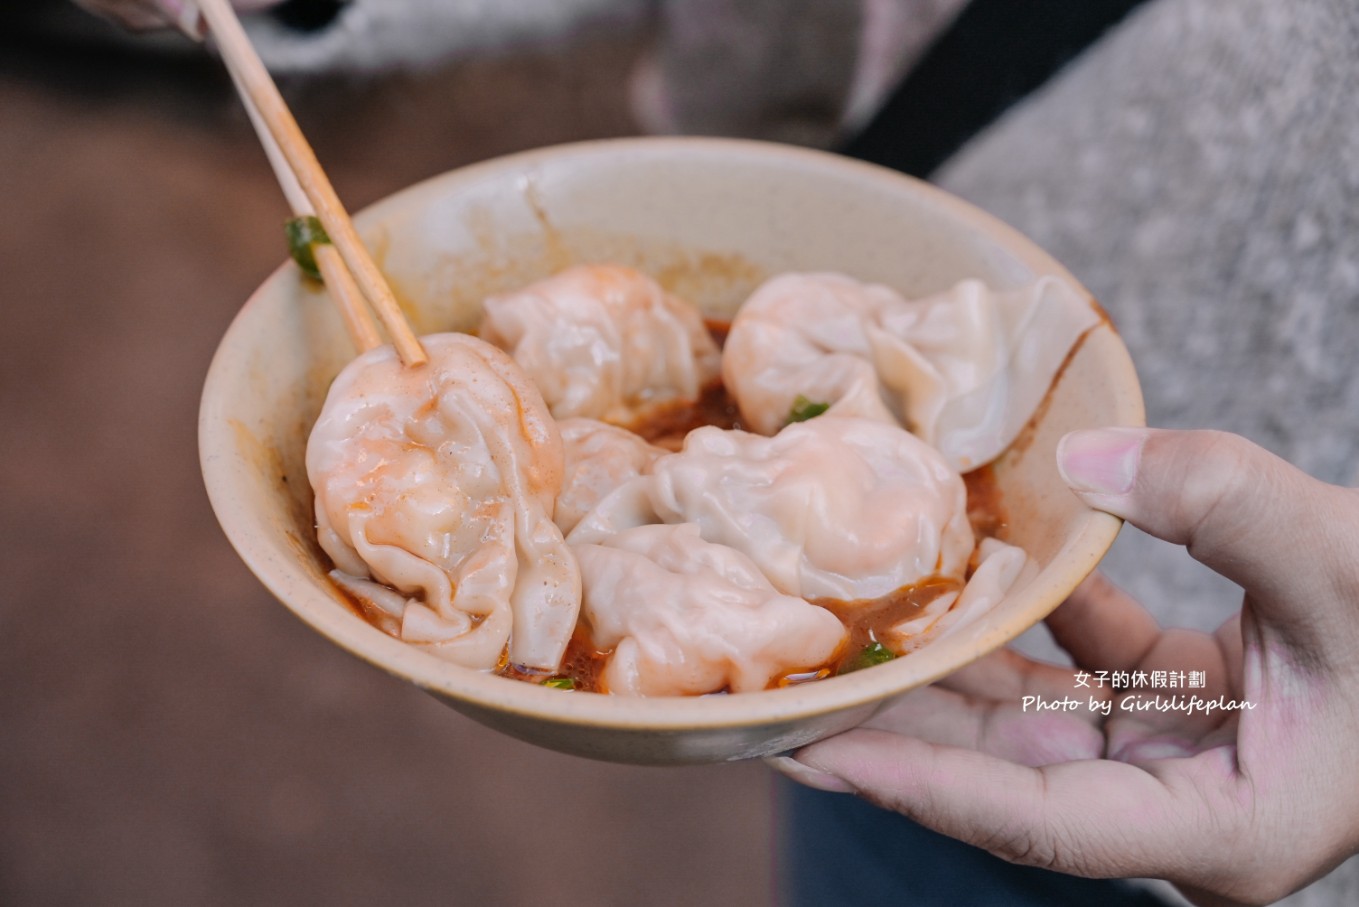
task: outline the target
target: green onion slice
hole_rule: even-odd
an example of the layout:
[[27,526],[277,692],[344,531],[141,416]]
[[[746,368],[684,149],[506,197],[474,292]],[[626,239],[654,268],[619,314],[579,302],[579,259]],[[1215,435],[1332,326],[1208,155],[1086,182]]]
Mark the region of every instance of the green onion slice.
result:
[[838,672],[843,674],[882,664],[892,660],[897,657],[893,652],[885,647],[879,642],[875,641],[864,648],[847,664]]
[[788,423],[803,422],[825,413],[831,405],[825,402],[813,402],[803,395],[799,394],[795,399],[791,408]]
[[316,244],[329,244],[331,240],[317,217],[308,215],[289,219],[285,223],[284,228],[291,256],[305,274],[317,280],[321,279],[312,247]]

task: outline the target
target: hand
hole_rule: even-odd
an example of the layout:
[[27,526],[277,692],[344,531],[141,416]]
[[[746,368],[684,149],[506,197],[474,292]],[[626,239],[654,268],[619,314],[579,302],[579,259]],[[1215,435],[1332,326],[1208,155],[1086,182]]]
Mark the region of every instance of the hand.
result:
[[[1353,760],[1359,745],[1359,490],[1324,485],[1239,437],[1217,433],[1116,429],[1071,434],[1059,446],[1059,464],[1069,484],[1087,502],[1175,544],[1246,590],[1242,611],[1212,635],[1160,628],[1146,611],[1096,575],[1047,619],[1055,640],[1087,671],[1204,671],[1207,689],[1075,689],[1073,670],[1034,662],[1004,650],[887,707],[863,726],[803,749],[781,767],[797,780],[826,789],[850,791],[1010,861],[1091,877],[1162,877],[1200,904],[1269,903],[1313,881],[1359,850],[1359,789]],[[1131,705],[1191,694],[1253,704],[1249,711],[1125,711]],[[1023,696],[1080,698],[1082,707],[1068,712],[1023,710]],[[1085,703],[1090,694],[1110,703],[1109,717]]]
[[[139,31],[176,26],[197,39],[197,12],[191,0],[73,0],[76,4],[91,12],[119,23],[129,29]],[[276,5],[282,0],[232,0],[231,5],[240,12],[250,12]]]

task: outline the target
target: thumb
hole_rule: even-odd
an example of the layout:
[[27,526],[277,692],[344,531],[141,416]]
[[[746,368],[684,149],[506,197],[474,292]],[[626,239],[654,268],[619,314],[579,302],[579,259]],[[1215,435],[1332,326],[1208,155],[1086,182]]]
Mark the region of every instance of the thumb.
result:
[[[1219,432],[1113,428],[1069,433],[1057,446],[1058,467],[1065,481],[1090,506],[1119,516],[1155,537],[1186,546],[1192,556],[1243,587],[1261,613],[1294,619],[1341,611],[1334,604],[1357,600],[1359,584],[1359,491],[1323,484],[1265,450],[1236,435]],[[1351,615],[1335,613],[1337,620],[1348,627]]]

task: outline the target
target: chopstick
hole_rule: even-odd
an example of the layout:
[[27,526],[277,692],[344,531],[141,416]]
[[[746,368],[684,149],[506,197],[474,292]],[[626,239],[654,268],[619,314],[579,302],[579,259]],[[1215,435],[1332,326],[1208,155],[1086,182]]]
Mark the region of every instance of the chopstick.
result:
[[[318,243],[311,248],[317,267],[339,311],[348,334],[357,349],[363,353],[382,345],[383,341],[362,294],[335,247],[326,243]],[[293,214],[298,217],[315,216],[315,210],[306,196],[259,112],[239,81],[235,67],[227,66],[240,94],[243,104],[252,122]]]
[[428,361],[424,350],[368,252],[312,150],[245,33],[228,0],[194,0],[206,20],[291,208],[296,216],[316,216],[332,242],[313,246],[316,262],[337,305],[353,342],[362,352],[382,344],[361,297],[371,303],[405,366],[416,366]]

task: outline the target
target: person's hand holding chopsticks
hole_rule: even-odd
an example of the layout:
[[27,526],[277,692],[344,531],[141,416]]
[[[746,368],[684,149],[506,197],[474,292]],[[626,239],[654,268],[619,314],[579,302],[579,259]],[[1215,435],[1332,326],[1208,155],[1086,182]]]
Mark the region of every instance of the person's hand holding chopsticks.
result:
[[324,281],[358,351],[366,351],[383,343],[373,316],[384,325],[404,365],[417,366],[427,362],[425,352],[385,280],[369,254],[323,170],[237,18],[236,10],[259,9],[275,4],[279,0],[75,0],[83,6],[117,19],[132,28],[173,24],[196,39],[210,31],[295,216],[288,226],[288,238],[294,257],[307,273]]

